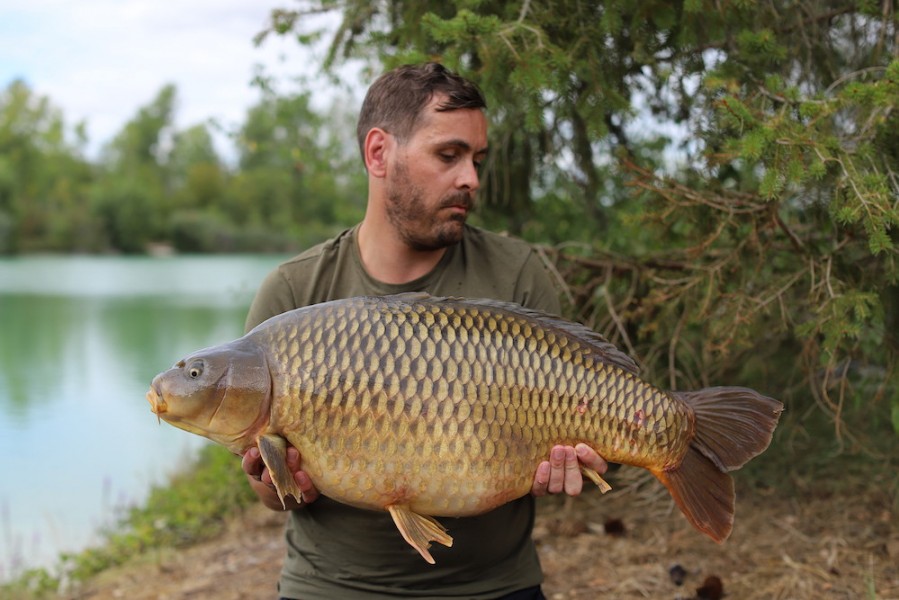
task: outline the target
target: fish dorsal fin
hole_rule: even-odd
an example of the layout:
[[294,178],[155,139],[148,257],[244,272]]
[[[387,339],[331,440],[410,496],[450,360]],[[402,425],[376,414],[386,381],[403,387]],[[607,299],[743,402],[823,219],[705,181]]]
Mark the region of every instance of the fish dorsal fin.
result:
[[495,312],[503,312],[521,316],[548,330],[563,334],[580,342],[592,350],[595,358],[605,364],[616,367],[633,374],[639,374],[639,368],[635,361],[600,334],[585,326],[541,311],[524,307],[517,303],[486,299],[476,299],[452,297],[435,297],[422,292],[414,292],[383,297],[387,301],[393,300],[403,303],[443,304],[460,308],[467,306],[485,308]]

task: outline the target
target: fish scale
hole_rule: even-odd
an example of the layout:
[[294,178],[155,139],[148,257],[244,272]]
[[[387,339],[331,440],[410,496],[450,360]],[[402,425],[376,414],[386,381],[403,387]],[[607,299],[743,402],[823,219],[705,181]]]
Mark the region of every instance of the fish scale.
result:
[[[396,438],[429,436],[431,443],[406,444],[402,450],[391,445],[395,470],[406,475],[404,488],[427,491],[428,465],[438,458],[452,472],[480,473],[492,479],[490,468],[472,469],[472,463],[482,463],[484,458],[505,460],[511,455],[533,467],[517,476],[514,493],[521,495],[530,488],[532,472],[554,444],[592,438],[601,433],[611,437],[603,446],[612,449],[606,458],[636,462],[638,457],[630,449],[652,450],[662,463],[675,461],[684,448],[660,444],[652,429],[625,426],[627,406],[637,406],[633,379],[623,374],[604,373],[597,378],[613,383],[612,403],[595,402],[586,410],[571,410],[581,398],[596,395],[590,372],[611,367],[585,358],[585,349],[576,341],[538,327],[535,341],[546,340],[550,361],[533,354],[522,335],[534,336],[535,328],[517,313],[498,313],[490,307],[444,310],[422,303],[374,313],[360,301],[319,320],[311,313],[305,323],[286,328],[273,328],[271,345],[281,348],[312,345],[322,348],[306,360],[297,360],[299,352],[284,352],[276,358],[297,389],[312,389],[310,393],[295,395],[313,403],[306,411],[284,401],[273,422],[306,458],[322,454],[319,440],[325,427],[344,432],[328,450],[349,455],[367,471],[371,469],[370,449],[361,450],[358,414],[370,411],[384,415],[390,428],[363,431],[365,435]],[[435,498],[424,501],[420,494],[408,503],[412,509],[437,516],[461,510],[474,514],[485,510],[479,499],[460,509],[458,500]],[[305,467],[325,494],[338,495],[335,485],[344,485],[344,478],[328,475],[338,470],[337,460],[310,459]],[[437,393],[427,400],[439,406],[432,414],[422,413],[422,388],[435,388],[428,369],[413,367],[423,345],[430,356],[444,356],[438,375]],[[478,438],[459,434],[459,426],[470,417],[487,425],[494,443],[483,449]],[[360,372],[371,385],[345,389],[342,385]],[[353,493],[354,502],[369,509],[380,502]],[[662,403],[640,403],[638,409],[648,414],[663,409]],[[409,423],[422,417],[429,428],[409,428]],[[619,423],[617,428],[601,431],[601,423]],[[360,321],[372,323],[360,330],[348,325]],[[520,423],[526,423],[532,435],[525,439]],[[547,388],[534,387],[535,380],[547,381]],[[489,360],[497,361],[491,370],[483,367]],[[682,410],[682,423],[689,421]],[[469,495],[464,486],[458,493]],[[309,420],[307,412],[319,416]]]
[[[555,445],[586,443],[608,460],[647,468],[666,486],[690,522],[718,541],[732,530],[733,484],[726,471],[737,468],[767,447],[783,405],[747,388],[709,388],[692,392],[668,392],[639,379],[635,363],[599,335],[582,326],[509,303],[409,295],[345,299],[300,309],[270,319],[240,339],[191,355],[155,378],[147,397],[157,415],[176,426],[215,440],[240,453],[258,445],[282,500],[287,494],[302,498],[286,466],[286,443],[299,449],[303,467],[321,493],[357,507],[389,511],[404,538],[430,562],[430,541],[451,545],[452,539],[433,516],[464,516],[482,513],[529,492],[536,469]],[[584,474],[602,487],[608,487],[598,473],[584,467]]]

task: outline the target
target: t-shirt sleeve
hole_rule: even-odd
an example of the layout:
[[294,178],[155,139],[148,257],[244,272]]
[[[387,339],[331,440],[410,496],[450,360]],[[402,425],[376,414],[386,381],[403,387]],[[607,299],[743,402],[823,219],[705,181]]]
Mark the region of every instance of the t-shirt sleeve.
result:
[[526,307],[559,316],[561,308],[558,289],[550,277],[546,267],[536,252],[532,250],[528,255],[522,268],[518,280],[516,294],[520,299],[519,303]]
[[245,331],[249,331],[264,321],[272,317],[293,309],[297,306],[291,288],[280,267],[268,274],[260,286],[251,304],[245,323]]

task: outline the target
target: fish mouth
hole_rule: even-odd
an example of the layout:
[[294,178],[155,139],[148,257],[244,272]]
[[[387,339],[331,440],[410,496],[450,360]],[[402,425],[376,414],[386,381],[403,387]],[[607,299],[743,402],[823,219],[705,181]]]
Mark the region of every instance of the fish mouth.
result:
[[162,395],[155,387],[151,387],[149,391],[146,394],[146,398],[150,404],[152,412],[157,415],[159,421],[161,421],[160,415],[167,412],[167,404]]

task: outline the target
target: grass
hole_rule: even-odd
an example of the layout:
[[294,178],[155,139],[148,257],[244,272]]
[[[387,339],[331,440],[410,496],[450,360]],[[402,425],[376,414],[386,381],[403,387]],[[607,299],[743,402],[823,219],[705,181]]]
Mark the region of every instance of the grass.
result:
[[160,549],[184,547],[214,536],[220,532],[228,517],[256,499],[246,482],[238,459],[219,445],[203,446],[195,460],[182,472],[174,476],[167,485],[153,487],[144,505],[128,508],[112,526],[101,531],[101,544],[74,554],[62,554],[56,566],[50,569],[41,568],[28,570],[13,581],[0,586],[0,597],[17,600],[51,597],[71,582],[86,580],[101,572],[124,563],[137,556]]

